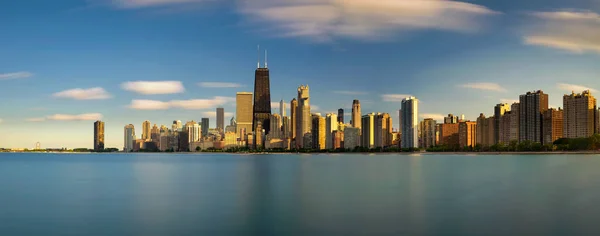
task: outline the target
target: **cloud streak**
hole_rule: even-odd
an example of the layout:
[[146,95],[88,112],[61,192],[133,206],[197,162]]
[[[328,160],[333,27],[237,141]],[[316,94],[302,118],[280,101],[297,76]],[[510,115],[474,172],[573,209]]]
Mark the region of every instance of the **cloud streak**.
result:
[[109,4],[113,5],[115,7],[125,9],[133,9],[153,7],[168,6],[177,5],[194,4],[211,1],[212,0],[107,0]]
[[242,85],[237,83],[219,82],[202,82],[197,84],[201,87],[210,88],[239,88],[244,86]]
[[33,76],[33,74],[29,72],[13,72],[15,73],[10,73],[0,74],[0,80],[7,80],[16,79],[27,78]]
[[78,100],[99,100],[108,99],[112,97],[109,93],[102,88],[100,87],[94,87],[96,88],[84,89],[79,88],[67,90],[53,94],[52,96],[58,98],[68,98]]
[[185,91],[183,84],[179,81],[135,81],[131,82],[126,82],[121,85],[122,89],[140,94],[147,95],[169,94],[173,94],[182,93]]
[[330,41],[340,38],[348,38],[368,40],[378,40],[394,34],[411,31],[429,29],[465,32],[474,32],[481,28],[481,17],[498,13],[480,5],[457,1],[443,0],[421,0],[417,1],[383,0],[354,0],[350,1],[336,0],[289,0],[285,1],[253,0],[253,1],[239,1],[239,10],[250,21],[267,28],[271,34],[275,33],[283,37],[295,37],[306,38],[316,41]]
[[[202,112],[203,117],[212,118],[216,118],[216,111],[204,111],[206,112]],[[235,115],[231,112],[224,112],[224,117],[231,117]]]
[[585,90],[589,90],[592,92],[597,92],[597,90],[592,88],[587,87],[587,86],[571,84],[562,83],[558,83],[557,86],[558,89],[570,92],[572,91],[575,92],[581,92]]
[[102,119],[102,114],[98,113],[86,113],[84,114],[79,114],[75,115],[69,114],[55,114],[40,118],[32,118],[26,119],[26,121],[31,122],[55,121],[93,121]]
[[496,83],[479,82],[477,83],[470,83],[459,85],[459,87],[466,88],[481,90],[491,91],[502,92],[506,92],[507,90],[498,84]]
[[388,102],[400,102],[404,99],[412,96],[413,95],[405,94],[385,94],[381,96],[383,101]]
[[151,100],[133,100],[129,106],[129,108],[137,110],[164,110],[174,108],[189,110],[197,110],[208,109],[223,105],[230,102],[235,101],[235,98],[227,97],[222,97],[218,96],[211,99],[202,99],[180,100],[163,101]]
[[534,12],[530,14],[532,21],[524,30],[523,40],[524,44],[546,47],[562,50],[578,54],[589,52],[600,53],[600,15],[594,12],[588,11],[570,11],[540,12]]

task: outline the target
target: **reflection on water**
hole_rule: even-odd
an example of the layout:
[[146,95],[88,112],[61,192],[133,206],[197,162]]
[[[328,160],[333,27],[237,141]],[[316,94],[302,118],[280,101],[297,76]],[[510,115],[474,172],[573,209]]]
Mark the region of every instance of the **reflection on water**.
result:
[[0,235],[596,235],[600,231],[599,220],[600,178],[600,159],[593,156],[539,155],[517,156],[489,155],[472,156],[450,155],[255,155],[168,155],[146,154],[134,155],[110,154],[104,155],[0,154]]

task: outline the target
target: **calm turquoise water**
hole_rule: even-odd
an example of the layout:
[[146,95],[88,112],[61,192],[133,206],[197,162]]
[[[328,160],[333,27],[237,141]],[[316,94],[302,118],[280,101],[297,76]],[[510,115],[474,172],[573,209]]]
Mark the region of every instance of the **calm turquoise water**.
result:
[[0,154],[0,235],[600,235],[600,156],[576,155],[478,156],[424,155],[221,155],[109,154]]

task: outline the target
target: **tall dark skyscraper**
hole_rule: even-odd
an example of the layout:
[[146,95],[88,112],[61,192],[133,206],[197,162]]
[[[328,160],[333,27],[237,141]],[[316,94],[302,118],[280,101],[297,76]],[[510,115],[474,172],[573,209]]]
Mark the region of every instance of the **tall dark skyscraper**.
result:
[[94,124],[94,150],[96,151],[100,151],[104,150],[104,122],[100,121],[96,121]]
[[224,120],[225,122],[224,115],[224,108],[217,108],[216,111],[216,116],[217,122],[216,120],[217,125],[217,129],[222,132],[224,131]]
[[342,108],[338,109],[338,115],[337,119],[338,123],[342,123],[343,125],[344,121],[344,110],[345,109]]
[[270,92],[270,84],[269,71],[267,63],[266,54],[265,56],[265,67],[263,68],[260,67],[260,60],[258,63],[258,67],[255,72],[254,96],[253,115],[253,131],[255,131],[258,124],[260,122],[265,130],[265,134],[268,134],[270,130],[271,101]]
[[201,133],[202,137],[206,137],[208,135],[209,127],[209,118],[202,118],[201,121]]
[[535,92],[527,92],[526,94],[520,95],[519,122],[519,141],[521,142],[527,140],[539,143],[543,143],[543,127],[542,123],[543,119],[542,115],[548,108],[548,94],[546,94],[540,90]]

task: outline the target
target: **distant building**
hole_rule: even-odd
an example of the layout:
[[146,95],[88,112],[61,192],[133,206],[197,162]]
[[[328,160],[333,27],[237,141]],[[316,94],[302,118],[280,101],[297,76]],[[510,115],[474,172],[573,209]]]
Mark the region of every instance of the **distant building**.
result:
[[410,98],[403,99],[401,103],[401,108],[400,113],[401,117],[401,144],[402,148],[418,148],[418,106],[419,100],[414,97],[408,97]]
[[339,124],[343,124],[344,122],[344,110],[343,108],[339,108],[338,111],[337,117],[337,121]]
[[324,117],[323,117],[319,114],[313,114],[312,117],[312,131],[311,129],[312,137],[312,148],[318,150],[322,150],[326,149],[326,121]]
[[188,137],[187,140],[188,144],[194,142],[198,142],[200,141],[202,136],[201,133],[201,128],[199,124],[192,120],[193,121],[188,121],[185,126],[185,130]]
[[147,120],[142,123],[142,135],[141,139],[144,140],[151,140],[151,122]]
[[166,130],[161,130],[160,137],[159,146],[159,150],[164,152],[165,151],[169,150],[172,148],[171,144],[171,140],[172,136],[170,131],[168,129]]
[[448,116],[446,117],[444,117],[444,124],[457,124],[459,119],[458,116],[456,116],[452,114],[448,114]]
[[481,113],[477,120],[476,140],[476,144],[478,144],[484,147],[489,147],[495,144],[494,139],[495,132],[494,131],[495,122],[495,118],[492,116],[488,118],[487,119],[483,113]]
[[242,134],[241,130],[245,130],[247,132],[252,132],[253,112],[253,104],[252,106],[253,98],[253,93],[247,92],[238,92],[236,95],[236,117],[237,121],[236,126],[236,132],[240,138],[245,139],[245,138]]
[[332,133],[333,146],[332,147],[333,150],[344,148],[344,134],[342,131],[336,130]]
[[422,144],[421,148],[430,148],[436,146],[436,128],[437,124],[436,121],[431,118],[425,118],[420,124],[421,136]]
[[104,138],[104,127],[105,123],[99,120],[94,123],[94,150],[96,151],[100,151],[104,150],[105,139]]
[[440,125],[439,136],[440,134],[440,139],[439,141],[440,145],[443,145],[449,148],[453,148],[456,149],[461,148],[459,141],[459,124],[457,123],[446,123]]
[[160,130],[159,128],[155,123],[151,130],[151,141],[158,143],[160,138]]
[[291,130],[292,132],[290,117],[286,116],[285,115],[282,119],[282,128],[281,126],[282,133],[282,137],[291,139],[292,137],[292,135]]
[[330,113],[326,115],[326,126],[325,130],[326,140],[326,149],[334,149],[334,143],[333,132],[338,130],[338,124],[339,124],[337,115],[333,113]]
[[580,94],[571,93],[570,95],[563,95],[564,120],[563,129],[564,137],[569,138],[584,138],[592,136],[595,132],[596,106],[596,100],[589,90],[585,90]]
[[126,152],[131,152],[134,150],[134,146],[136,138],[134,125],[133,124],[129,124],[124,127],[124,146],[123,151]]
[[265,58],[265,65],[262,69],[260,66],[260,62],[258,67],[255,71],[254,91],[253,122],[252,120],[253,126],[252,131],[255,132],[258,128],[258,124],[260,123],[265,132],[264,134],[270,134],[270,127],[271,105],[270,82],[270,74]]
[[290,105],[290,124],[291,136],[292,140],[296,139],[298,129],[297,126],[297,118],[298,106],[298,102],[295,97],[294,99],[291,100]]
[[[297,112],[296,116],[297,116],[296,120],[297,124],[296,130],[296,135],[301,137],[305,137],[305,135],[311,131],[312,125],[311,121],[312,123],[310,104],[309,87],[303,85],[298,88],[298,105]],[[299,147],[307,148],[311,148],[313,146],[304,144],[304,138],[300,139],[297,139],[296,142]]]
[[375,148],[375,113],[369,113],[362,116],[361,133],[361,146],[370,149]]
[[544,111],[543,116],[543,135],[544,133],[543,144],[546,145],[552,145],[554,141],[564,137],[563,121],[564,119],[564,111],[559,108],[558,110],[553,108]]
[[286,104],[284,100],[282,99],[280,102],[280,117],[282,117],[282,118],[286,116]]
[[473,148],[476,146],[477,128],[477,123],[475,122],[468,121],[464,121],[459,123],[459,146],[460,148],[469,147]]
[[521,142],[526,140],[539,143],[542,143],[542,113],[548,109],[548,95],[540,90],[535,92],[527,92],[526,94],[520,95],[520,105],[519,116],[520,120],[519,125],[520,125],[519,130],[519,141]]
[[351,119],[351,123],[353,127],[361,129],[362,119],[361,106],[359,100],[353,100],[352,110]]
[[267,135],[271,138],[281,139],[283,135],[282,134],[282,120],[280,115],[278,114],[272,114],[270,117],[270,123],[271,127],[270,128],[270,133]]
[[599,134],[600,134],[600,107],[597,111],[596,109],[596,133]]
[[517,141],[518,143],[519,137],[519,131],[518,133],[519,125],[519,103],[513,103],[509,111],[505,111],[503,115],[500,118],[500,122],[498,127],[499,131],[498,130],[499,138],[497,143],[508,144],[513,141]]
[[208,136],[209,128],[209,118],[201,118],[201,122],[200,126],[201,130],[201,135],[204,137]]
[[384,148],[391,146],[392,142],[392,120],[391,116],[387,113],[377,113],[374,120],[374,146]]
[[361,146],[361,139],[360,134],[361,130],[359,128],[351,127],[346,127],[343,132],[344,136],[344,148],[347,149],[353,149]]
[[234,148],[236,148],[239,146],[238,143],[237,137],[235,132],[226,132],[225,135],[225,147],[224,149],[226,150]]
[[224,108],[220,107],[218,108],[216,108],[216,119],[217,129],[221,132],[223,132],[225,128],[224,124],[225,120],[224,115]]
[[501,134],[500,123],[502,122],[502,118],[505,114],[505,113],[509,112],[511,108],[509,104],[503,103],[505,104],[497,104],[494,108],[494,122],[495,120],[494,129],[494,143],[499,143]]

